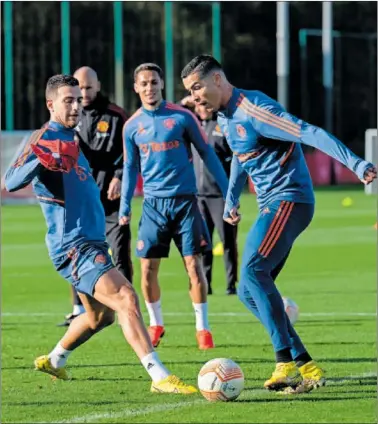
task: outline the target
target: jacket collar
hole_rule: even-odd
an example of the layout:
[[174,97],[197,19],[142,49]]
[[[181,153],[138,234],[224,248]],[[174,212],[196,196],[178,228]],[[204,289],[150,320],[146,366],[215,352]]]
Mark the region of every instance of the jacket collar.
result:
[[148,115],[151,116],[153,116],[160,112],[164,109],[166,104],[166,100],[163,99],[162,101],[157,108],[153,110],[149,110],[143,107],[143,104],[142,107],[142,111]]
[[50,120],[48,124],[48,128],[49,127],[55,130],[62,131],[66,131],[74,133],[74,128],[70,128],[66,127],[62,124],[58,122]]
[[241,92],[240,90],[235,87],[234,86],[232,93],[232,95],[229,101],[226,106],[218,111],[218,115],[226,117],[231,117],[237,108],[238,107],[239,99]]

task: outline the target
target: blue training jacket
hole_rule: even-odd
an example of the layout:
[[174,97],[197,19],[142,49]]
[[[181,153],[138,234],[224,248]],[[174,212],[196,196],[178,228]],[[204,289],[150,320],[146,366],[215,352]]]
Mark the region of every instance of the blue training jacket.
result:
[[[68,253],[70,249],[86,242],[105,242],[105,215],[100,199],[100,191],[90,172],[90,168],[88,162],[79,148],[73,129],[68,129],[56,122],[50,121],[46,127],[34,132],[23,144],[12,162],[5,175],[5,188],[10,192],[19,190],[31,183],[36,196],[40,203],[48,228],[46,242],[50,257],[53,259]],[[64,163],[69,163],[68,167],[64,167]],[[60,169],[61,165],[65,170]]]
[[229,215],[230,209],[239,205],[239,199],[248,175],[250,176],[254,185],[260,210],[268,203],[274,200],[284,200],[303,203],[314,203],[314,196],[312,182],[300,144],[311,146],[320,150],[341,162],[362,179],[367,168],[373,165],[357,156],[340,141],[335,137],[319,127],[314,126],[287,113],[281,105],[260,91],[251,91],[234,88],[231,98],[226,108],[218,112],[218,123],[233,153],[229,186],[226,202],[225,217]]
[[191,150],[192,143],[217,182],[225,199],[227,192],[228,181],[225,171],[213,149],[207,142],[207,137],[194,114],[183,107],[163,101],[155,110],[151,111],[141,107],[125,124],[123,132],[124,144],[124,177],[122,181],[122,190],[120,212],[120,216],[129,216],[131,212],[131,201],[136,185],[137,175],[140,169],[143,180],[144,196],[164,198],[196,194],[197,190]]

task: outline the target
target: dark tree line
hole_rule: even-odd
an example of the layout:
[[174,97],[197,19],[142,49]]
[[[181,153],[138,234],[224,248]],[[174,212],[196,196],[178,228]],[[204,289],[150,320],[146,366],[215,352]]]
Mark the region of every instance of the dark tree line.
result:
[[[48,117],[44,102],[44,86],[49,76],[61,72],[60,2],[15,2],[13,24],[15,129],[28,129],[40,126]],[[222,62],[231,82],[238,86],[249,89],[259,89],[276,98],[276,4],[272,2],[221,2],[222,28]],[[334,42],[335,66],[334,132],[347,143],[352,145],[359,153],[363,153],[363,137],[365,129],[376,126],[377,61],[376,52],[376,40],[343,38]],[[301,68],[298,32],[301,28],[321,29],[322,2],[290,2],[290,112],[318,125],[324,125],[322,74],[321,37],[308,38],[308,48],[307,87],[301,87]],[[114,71],[113,8],[112,2],[71,2],[71,71],[82,65],[90,65],[98,71],[105,92],[114,99]],[[164,2],[123,2],[124,81],[126,109],[131,113],[138,107],[138,100],[132,89],[133,83],[132,74],[135,67],[143,61],[156,61],[164,67]],[[203,52],[211,53],[211,3],[180,3],[174,3],[175,94],[177,100],[185,94],[179,77],[181,69],[191,57]],[[351,33],[377,33],[377,2],[334,2],[334,30]],[[4,86],[4,37],[2,24],[2,60],[1,73],[2,129],[5,129]],[[302,103],[303,95],[307,100],[305,110]]]

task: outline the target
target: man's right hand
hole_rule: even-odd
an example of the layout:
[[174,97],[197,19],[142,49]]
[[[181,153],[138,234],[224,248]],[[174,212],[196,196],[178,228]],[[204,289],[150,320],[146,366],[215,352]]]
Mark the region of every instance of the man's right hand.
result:
[[195,108],[195,103],[192,97],[192,96],[189,95],[187,96],[181,100],[181,105],[188,108],[193,109]]
[[119,218],[119,225],[122,226],[127,225],[129,224],[131,219],[131,215],[127,216],[123,216]]
[[241,220],[241,214],[239,214],[237,209],[238,208],[234,207],[229,212],[228,216],[223,218],[225,222],[226,222],[234,226],[236,226]]

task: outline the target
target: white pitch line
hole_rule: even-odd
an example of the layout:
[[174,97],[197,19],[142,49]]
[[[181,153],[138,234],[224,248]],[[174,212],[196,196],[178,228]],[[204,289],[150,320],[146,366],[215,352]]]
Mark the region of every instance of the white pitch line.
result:
[[[98,420],[111,419],[130,418],[154,413],[170,411],[187,407],[199,404],[204,404],[207,402],[203,399],[197,399],[192,401],[173,403],[169,404],[155,405],[148,407],[127,409],[117,412],[104,413],[90,414],[82,416],[74,417],[65,420],[50,422],[50,424],[67,423],[86,423],[95,422]],[[351,375],[341,380],[335,379],[327,379],[327,386],[338,386],[360,378],[373,377],[377,377],[377,372],[370,372],[368,373],[364,373],[360,375]],[[252,396],[266,395],[267,391],[264,389],[252,389],[247,391],[249,398],[252,391]],[[41,424],[48,424],[46,423],[38,423]]]
[[338,379],[334,378],[332,379],[327,379],[326,386],[333,386],[342,385],[351,381],[352,380],[356,380],[360,378],[378,377],[376,372],[370,372],[368,373],[364,373],[360,375],[352,375],[343,379]]
[[[339,317],[348,316],[369,316],[373,317],[377,316],[377,312],[318,312],[311,313],[302,312],[299,316],[308,317],[334,317],[341,316]],[[60,316],[65,314],[65,312],[2,312],[1,315],[3,317],[16,317],[51,316]],[[215,312],[207,314],[210,316],[254,316],[250,313],[246,312]],[[194,316],[194,312],[164,312],[163,315],[168,316]]]
[[189,407],[204,402],[204,400],[198,399],[194,401],[182,402],[168,404],[154,405],[149,407],[130,409],[126,409],[118,412],[91,414],[79,417],[74,417],[66,420],[56,421],[52,422],[52,424],[65,423],[83,423],[98,422],[98,420],[109,419],[114,419],[135,417],[148,414],[169,411],[176,409],[180,409],[185,407]]

